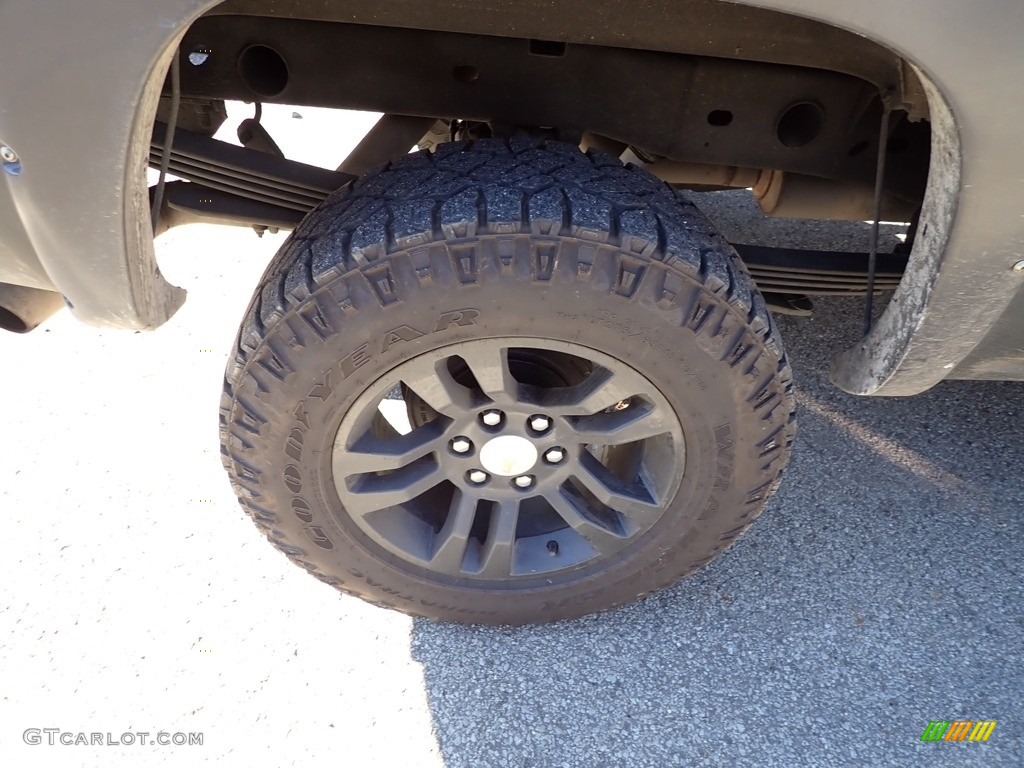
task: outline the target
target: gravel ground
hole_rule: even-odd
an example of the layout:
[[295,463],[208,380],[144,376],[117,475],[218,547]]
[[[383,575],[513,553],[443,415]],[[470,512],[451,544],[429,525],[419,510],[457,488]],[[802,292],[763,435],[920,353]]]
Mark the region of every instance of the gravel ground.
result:
[[[30,337],[0,336],[8,407],[0,415],[4,472],[0,496],[7,542],[0,580],[0,766],[308,766],[320,761],[359,766],[640,766],[1021,765],[1022,668],[1021,529],[1024,398],[1021,384],[948,382],[917,398],[876,400],[847,397],[826,383],[827,361],[837,338],[856,335],[862,305],[855,301],[822,301],[814,319],[780,319],[800,389],[800,436],[782,489],[753,528],[727,554],[686,582],[639,604],[579,621],[537,628],[482,629],[417,622],[336,594],[279,557],[238,510],[219,465],[215,417],[223,362],[252,286],[284,235],[256,239],[251,232],[197,226],[170,232],[158,246],[165,274],[190,290],[190,300],[172,323],[150,335],[88,329],[62,312]],[[203,746],[48,746],[23,743],[28,727],[101,734],[203,732]],[[860,224],[797,230],[771,221],[760,237],[782,244],[862,248],[867,234]],[[918,739],[929,719],[998,719],[988,744],[922,744]],[[744,198],[730,193],[702,199],[732,236],[743,239]]]

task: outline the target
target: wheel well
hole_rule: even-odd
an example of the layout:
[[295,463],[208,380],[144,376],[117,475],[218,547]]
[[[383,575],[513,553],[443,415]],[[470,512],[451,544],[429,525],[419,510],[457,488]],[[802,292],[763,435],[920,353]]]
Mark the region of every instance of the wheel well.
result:
[[[533,2],[481,6],[473,0],[368,7],[357,0],[339,0],[327,5],[312,0],[227,0],[196,20],[182,38],[184,103],[198,114],[196,129],[211,134],[224,98],[379,111],[422,118],[473,119],[499,135],[524,129],[624,146],[659,176],[682,176],[681,186],[694,186],[693,178],[729,179],[733,187],[754,172],[773,207],[764,211],[796,218],[863,220],[872,196],[878,133],[885,103],[893,109],[881,200],[884,219],[911,222],[911,215],[884,216],[890,200],[899,211],[916,211],[910,231],[918,232],[894,297],[863,342],[836,359],[835,380],[842,388],[865,395],[888,387],[915,339],[958,209],[961,162],[959,131],[945,96],[917,64],[867,37],[800,16],[714,0],[653,0],[642,7],[624,6],[614,0],[569,0],[538,9]],[[254,221],[251,207],[230,198],[222,208],[238,223]],[[305,185],[310,169],[272,169]],[[185,220],[195,217],[195,206],[184,202]],[[780,185],[794,191],[783,205]]]

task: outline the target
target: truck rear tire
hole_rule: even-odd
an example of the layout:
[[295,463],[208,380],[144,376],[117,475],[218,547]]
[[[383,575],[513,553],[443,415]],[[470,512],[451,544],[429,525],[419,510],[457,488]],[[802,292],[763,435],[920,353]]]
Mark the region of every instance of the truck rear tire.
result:
[[689,201],[643,171],[603,154],[556,142],[482,140],[409,155],[334,194],[303,221],[270,264],[245,316],[226,376],[221,417],[224,462],[242,506],[276,546],[303,568],[342,591],[405,613],[470,623],[511,624],[552,621],[621,605],[676,581],[719,555],[755,519],[778,484],[796,430],[790,370],[765,303],[733,250]]

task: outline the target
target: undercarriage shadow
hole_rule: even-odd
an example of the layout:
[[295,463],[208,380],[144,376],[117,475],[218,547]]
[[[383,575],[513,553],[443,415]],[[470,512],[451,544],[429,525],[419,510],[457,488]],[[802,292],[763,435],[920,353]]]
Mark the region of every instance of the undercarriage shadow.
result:
[[[860,301],[830,299],[814,319],[780,321],[800,392],[798,441],[782,488],[753,527],[722,557],[689,579],[638,604],[578,621],[512,630],[415,622],[412,652],[421,665],[438,741],[448,766],[538,766],[827,765],[934,764],[935,757],[918,738],[930,719],[1008,719],[1024,692],[1021,658],[1022,525],[1024,448],[1018,434],[1024,415],[1024,384],[949,381],[914,399],[863,399],[845,395],[826,382],[832,340],[859,325]],[[989,743],[957,754],[957,765],[1012,765],[1023,749],[1019,735],[997,728]]]

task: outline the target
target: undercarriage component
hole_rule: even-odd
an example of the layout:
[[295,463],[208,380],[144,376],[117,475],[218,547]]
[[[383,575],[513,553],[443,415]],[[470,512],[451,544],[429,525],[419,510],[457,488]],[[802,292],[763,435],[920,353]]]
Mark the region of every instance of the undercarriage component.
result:
[[[663,181],[683,188],[710,189],[750,188],[763,213],[775,217],[852,221],[871,220],[874,215],[874,186],[870,182],[829,179],[775,170],[747,168],[728,165],[694,163],[657,158],[645,158],[631,147],[621,153],[623,161],[640,164]],[[882,197],[882,219],[888,221],[910,221],[917,210],[917,204],[890,193]],[[588,135],[590,145],[600,146],[602,142]]]
[[284,159],[285,155],[267,130],[260,122],[259,117],[244,119],[237,128],[236,134],[243,147]]
[[762,294],[770,311],[774,314],[779,314],[797,317],[810,317],[813,313],[813,304],[807,296],[799,294],[783,294],[770,292]]
[[[735,248],[743,260],[758,286],[765,292],[811,296],[857,296],[866,294],[868,287],[868,254],[862,253],[819,251],[734,244]],[[874,289],[878,292],[895,291],[908,261],[905,255],[878,253]]]
[[681,187],[720,188],[751,188],[758,184],[763,175],[771,171],[725,165],[693,163],[683,161],[659,160],[652,163],[645,163],[644,168],[665,182]]
[[259,232],[265,229],[292,229],[304,215],[290,208],[225,192],[195,183],[183,181],[173,181],[166,184],[159,216],[159,226],[156,234],[160,234],[173,227],[194,223],[208,223],[237,226],[252,227]]
[[[495,135],[508,136],[507,127],[553,128],[562,139],[583,131],[600,133],[658,156],[695,163],[771,169],[872,183],[880,102],[873,82],[837,72],[809,67],[610,46],[550,43],[498,36],[293,19],[224,15],[200,18],[185,37],[184,50],[216,42],[216,53],[201,65],[183,69],[183,95],[355,109],[393,114],[449,117],[496,127]],[[902,121],[894,138],[889,191],[919,201],[928,165],[928,123]],[[346,76],[325,76],[336,64],[339,49],[360,66]]]
[[[160,232],[177,225],[196,222],[283,228],[293,228],[330,193],[355,179],[350,173],[322,169],[232,145],[182,130],[176,133],[171,159],[171,173],[189,181],[168,183],[160,216]],[[769,293],[808,295],[864,295],[867,291],[867,255],[858,253],[825,252],[734,244],[760,288]],[[400,154],[417,141],[408,137],[422,130],[421,137],[435,124],[433,119],[387,115],[374,127],[381,132],[360,144],[353,154],[367,147],[350,167],[358,167],[375,158],[380,166],[385,151],[397,148]],[[646,166],[648,170],[670,169],[674,179],[686,178],[711,185],[741,184],[749,180],[752,170],[657,161]],[[880,253],[876,281],[876,291],[895,290],[907,261],[905,256]],[[151,163],[158,163],[164,128],[160,124],[154,132]],[[795,188],[801,190],[799,177]]]
[[912,67],[900,68],[900,59],[868,37],[802,16],[716,0],[675,0],[634,5],[615,0],[570,0],[546,5],[543,13],[524,13],[514,4],[477,5],[461,3],[367,3],[363,0],[227,0],[210,11],[208,16],[255,16],[264,19],[298,19],[329,24],[344,23],[425,30],[450,30],[470,35],[510,35],[529,43],[531,54],[542,56],[570,55],[573,45],[623,46],[626,40],[634,49],[683,53],[716,58],[741,58],[768,63],[787,64],[843,72],[879,86],[894,82],[901,86],[900,99],[919,116],[927,116],[927,101]]
[[384,114],[347,157],[338,168],[339,172],[359,176],[376,167],[405,154],[425,136],[437,122],[436,118],[388,114]]
[[[779,171],[763,171],[753,186],[754,197],[765,214],[778,217],[854,221],[867,221],[874,219],[874,186],[869,182],[826,179],[800,174],[789,174]],[[910,222],[920,205],[891,194],[884,194],[881,201],[881,218],[885,221]]]
[[[256,150],[240,147],[179,129],[175,133],[169,172],[173,175],[199,184],[208,189],[298,213],[300,218],[335,190],[355,179],[351,175],[276,157]],[[151,166],[158,168],[166,127],[158,122],[154,127],[149,159]],[[199,196],[200,205],[213,206],[213,199]]]
[[[605,137],[588,132],[583,137],[582,148],[593,147],[617,156],[624,161],[640,165],[663,181],[682,188],[702,190],[750,188],[763,213],[770,216],[828,220],[861,221],[872,219],[874,213],[874,185],[866,181],[849,181],[822,178],[774,170],[705,163],[696,163],[649,156],[642,151]],[[916,204],[888,192],[882,199],[883,219],[889,221],[910,221],[917,210]]]
[[[764,291],[773,293],[826,296],[854,296],[867,294],[867,254],[857,253],[818,251],[733,244],[759,287]],[[248,226],[259,225],[284,229],[295,228],[305,215],[295,210],[185,182],[172,182],[167,185],[161,217],[162,231],[174,226],[198,222]],[[876,290],[882,292],[894,290],[900,281],[908,257],[896,254],[879,254],[875,285]]]
[[[222,99],[195,98],[185,98],[180,100],[177,118],[177,128],[208,136],[215,134],[228,117],[225,104]],[[166,123],[169,117],[171,109],[171,97],[161,97],[157,111],[156,122]]]
[[0,283],[0,329],[18,333],[26,333],[34,329],[66,304],[60,293],[4,283]]

